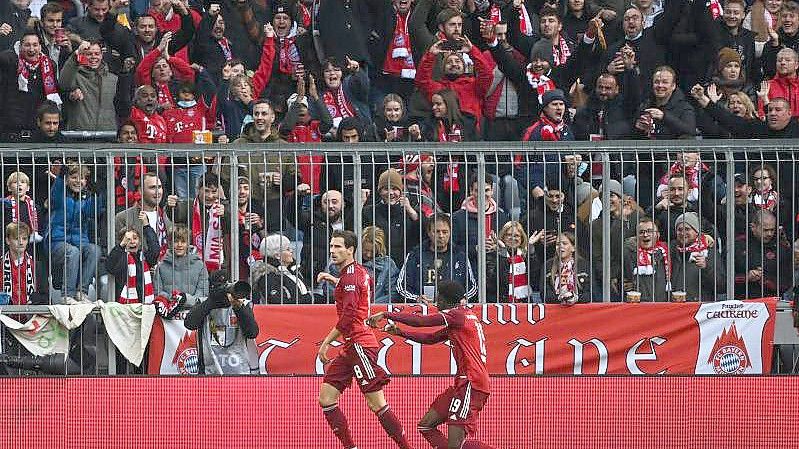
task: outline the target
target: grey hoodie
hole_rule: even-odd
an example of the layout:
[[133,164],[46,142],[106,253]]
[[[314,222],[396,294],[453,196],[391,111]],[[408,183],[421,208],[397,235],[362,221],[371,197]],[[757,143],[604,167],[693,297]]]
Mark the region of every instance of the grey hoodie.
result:
[[207,269],[199,256],[191,251],[184,256],[176,258],[171,248],[156,268],[155,279],[155,288],[159,295],[171,296],[172,290],[179,290],[187,295],[186,307],[196,304],[198,298],[204,298],[208,296],[209,285]]

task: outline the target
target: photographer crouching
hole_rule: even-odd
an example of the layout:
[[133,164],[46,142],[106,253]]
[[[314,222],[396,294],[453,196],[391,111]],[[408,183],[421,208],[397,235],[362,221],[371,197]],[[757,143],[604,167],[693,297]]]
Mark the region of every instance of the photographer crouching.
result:
[[257,352],[254,339],[258,336],[259,330],[252,308],[252,303],[248,300],[252,287],[244,281],[230,282],[228,273],[224,270],[212,272],[209,278],[209,298],[193,306],[183,323],[188,330],[198,330],[198,374],[255,374],[259,373]]

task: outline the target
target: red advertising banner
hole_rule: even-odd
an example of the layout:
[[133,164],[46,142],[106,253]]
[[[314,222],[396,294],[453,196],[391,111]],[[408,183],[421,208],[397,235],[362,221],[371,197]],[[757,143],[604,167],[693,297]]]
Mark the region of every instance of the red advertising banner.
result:
[[[145,448],[192,449],[203,448],[314,449],[341,449],[318,406],[319,376],[194,376],[116,377],[33,377],[0,379],[0,423],[0,448],[95,449],[138,449]],[[633,376],[500,376],[492,378],[492,394],[479,417],[477,438],[498,449],[668,449],[679,448],[770,449],[797,448],[799,429],[792,420],[799,412],[799,388],[798,376]],[[385,390],[386,399],[403,425],[412,448],[430,448],[415,427],[435,396],[453,383],[451,377],[394,377]],[[356,388],[349,390],[339,400],[358,448],[396,449]]]
[[[776,299],[706,303],[581,304],[570,307],[538,304],[489,304],[472,306],[482,320],[487,342],[489,372],[493,374],[761,374],[770,370],[774,330]],[[323,367],[317,356],[319,344],[336,322],[335,306],[313,306],[255,306],[255,314],[261,331],[256,341],[259,357],[258,363],[261,374],[323,374]],[[377,331],[380,345],[379,364],[394,374],[451,374],[455,369],[447,343],[427,346]],[[155,374],[189,374],[196,365],[190,362],[196,354],[194,334],[186,331],[180,319],[155,324],[151,338],[149,372]],[[387,306],[373,306],[373,312],[385,310]],[[405,306],[423,313],[423,306]]]

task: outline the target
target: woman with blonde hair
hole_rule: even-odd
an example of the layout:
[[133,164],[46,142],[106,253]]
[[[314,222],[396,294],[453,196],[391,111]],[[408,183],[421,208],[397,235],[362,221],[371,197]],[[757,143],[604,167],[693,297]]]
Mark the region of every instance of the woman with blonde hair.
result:
[[542,277],[541,284],[544,301],[548,303],[559,303],[565,305],[573,305],[579,302],[590,302],[593,294],[601,295],[601,288],[593,283],[592,271],[589,262],[581,257],[577,252],[575,236],[570,232],[562,232],[557,239],[555,256],[548,260],[545,265],[550,270],[542,270]]
[[540,298],[534,295],[529,276],[532,267],[541,262],[536,258],[535,245],[542,240],[545,234],[543,230],[535,231],[528,237],[521,223],[517,221],[509,221],[500,230],[498,236],[491,234],[487,240],[486,245],[487,254],[486,263],[487,297],[492,301],[495,296],[497,302],[539,302]]
[[387,253],[387,248],[385,234],[381,228],[376,226],[369,226],[363,229],[363,235],[361,244],[363,265],[369,272],[374,284],[374,289],[373,303],[390,303],[399,298],[397,291],[397,279],[399,271],[395,263]]

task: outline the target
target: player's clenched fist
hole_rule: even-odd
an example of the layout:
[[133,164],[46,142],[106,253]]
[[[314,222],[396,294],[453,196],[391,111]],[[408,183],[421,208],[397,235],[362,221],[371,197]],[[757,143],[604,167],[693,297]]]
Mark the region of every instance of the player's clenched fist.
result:
[[371,327],[373,328],[377,328],[378,327],[378,323],[383,319],[385,312],[380,312],[371,316],[366,320],[366,324]]

